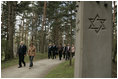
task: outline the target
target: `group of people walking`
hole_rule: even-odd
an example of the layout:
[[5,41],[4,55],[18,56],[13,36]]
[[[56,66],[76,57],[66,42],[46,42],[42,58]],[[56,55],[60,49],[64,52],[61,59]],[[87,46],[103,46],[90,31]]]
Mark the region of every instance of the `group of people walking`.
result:
[[[48,51],[48,58],[51,59],[49,58],[56,59],[56,56],[59,55],[59,60],[61,60],[63,56],[63,59],[68,60],[70,59],[70,55],[72,54],[72,58],[74,56],[75,52],[75,48],[73,44],[72,43],[72,47],[68,44],[67,46],[65,43],[63,47],[62,44],[59,44],[57,47],[53,42],[53,46],[52,44],[49,44]],[[24,60],[25,57],[28,53],[30,64],[29,63],[29,68],[30,70],[32,66],[33,68],[33,59],[36,53],[36,49],[33,43],[31,42],[27,51],[27,48],[23,41],[22,42],[21,40],[20,45],[18,49],[18,52],[17,53],[19,57],[19,64],[18,68],[21,68],[22,67],[22,63],[23,63],[25,68],[26,64]]]
[[63,59],[62,58],[66,60],[69,60],[70,58],[71,53],[73,58],[74,55],[75,53],[75,48],[73,44],[72,43],[72,47],[68,44],[66,45],[65,43],[63,47],[61,43],[57,46],[53,43],[54,44],[49,44],[48,49],[48,58],[51,59],[49,58],[56,59],[56,56],[59,55],[59,60]]
[[17,53],[19,57],[19,67],[17,68],[21,68],[22,67],[22,63],[23,63],[25,67],[26,65],[26,64],[24,60],[25,55],[26,57],[26,51],[29,57],[30,63],[29,68],[30,70],[32,66],[33,68],[33,59],[35,55],[36,49],[33,43],[30,43],[30,45],[28,50],[27,52],[27,48],[23,41],[22,42],[21,40],[20,45],[18,49],[18,52]]

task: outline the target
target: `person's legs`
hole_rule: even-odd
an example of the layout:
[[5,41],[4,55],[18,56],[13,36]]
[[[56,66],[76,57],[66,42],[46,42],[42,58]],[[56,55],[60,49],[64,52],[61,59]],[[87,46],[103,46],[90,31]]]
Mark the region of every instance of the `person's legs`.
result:
[[54,52],[54,57],[56,60],[56,52]]
[[63,54],[63,59],[65,59],[65,51]]
[[34,56],[31,56],[31,68],[33,65],[33,60]]
[[62,52],[60,52],[60,60],[62,57]]
[[48,59],[50,59],[50,52],[48,52]]
[[54,57],[53,56],[53,52],[50,52],[50,58]]
[[31,56],[29,56],[30,63],[29,67],[31,67],[32,63],[31,60]]
[[56,58],[56,51],[55,53],[55,60]]
[[73,51],[72,56],[73,57],[75,53]]
[[60,50],[59,53],[59,60],[61,60]]
[[69,60],[69,52],[67,52],[67,60]]
[[52,59],[54,59],[54,50],[52,53]]
[[66,61],[68,57],[67,56],[67,51],[65,54],[65,59]]
[[62,54],[60,50],[59,53],[59,58],[61,61]]
[[22,67],[21,60],[22,59],[20,55],[19,56],[19,68]]
[[70,58],[70,52],[68,52],[68,61]]
[[68,59],[68,51],[67,53],[67,61]]
[[22,61],[24,65],[25,67],[26,65],[24,59],[24,54],[22,57]]

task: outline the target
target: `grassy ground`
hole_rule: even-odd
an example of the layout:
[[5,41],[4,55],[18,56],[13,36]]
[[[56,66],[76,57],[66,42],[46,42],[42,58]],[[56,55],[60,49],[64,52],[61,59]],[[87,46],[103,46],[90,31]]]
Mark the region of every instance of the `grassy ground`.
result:
[[[66,61],[60,64],[51,70],[45,77],[46,78],[74,78],[74,60],[71,62],[73,63],[72,66],[69,66],[69,61]],[[113,63],[112,61],[112,78],[117,78],[117,63]]]
[[[15,65],[19,64],[18,63],[18,58],[14,58],[14,59],[3,62],[1,62],[1,67],[2,69],[5,68]],[[47,58],[47,53],[45,54],[40,53],[36,53],[36,57],[35,55],[34,61],[42,59]],[[25,59],[26,62],[29,62],[29,56],[26,56]]]
[[45,77],[46,78],[73,78],[74,76],[74,58],[72,61],[72,66],[69,66],[69,61],[66,61],[60,64],[51,70]]

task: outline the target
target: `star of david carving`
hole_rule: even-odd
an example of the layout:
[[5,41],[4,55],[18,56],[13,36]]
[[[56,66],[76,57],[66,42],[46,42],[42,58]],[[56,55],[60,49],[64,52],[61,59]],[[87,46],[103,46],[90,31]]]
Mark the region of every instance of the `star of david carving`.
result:
[[100,16],[98,14],[94,17],[96,18],[87,18],[90,20],[91,24],[90,23],[89,29],[95,30],[96,34],[97,33],[101,30],[104,30],[105,29],[104,22],[107,20],[105,19],[100,18]]

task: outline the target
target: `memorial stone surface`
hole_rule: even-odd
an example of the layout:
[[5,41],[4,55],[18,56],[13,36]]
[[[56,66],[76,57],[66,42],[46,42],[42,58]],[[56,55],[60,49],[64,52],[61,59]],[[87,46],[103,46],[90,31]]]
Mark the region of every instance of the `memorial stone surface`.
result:
[[112,75],[112,2],[110,1],[78,1],[77,4],[79,6],[75,6],[77,7],[76,20],[76,41],[75,45],[76,47],[75,54],[75,66],[74,77],[77,78],[110,78]]

